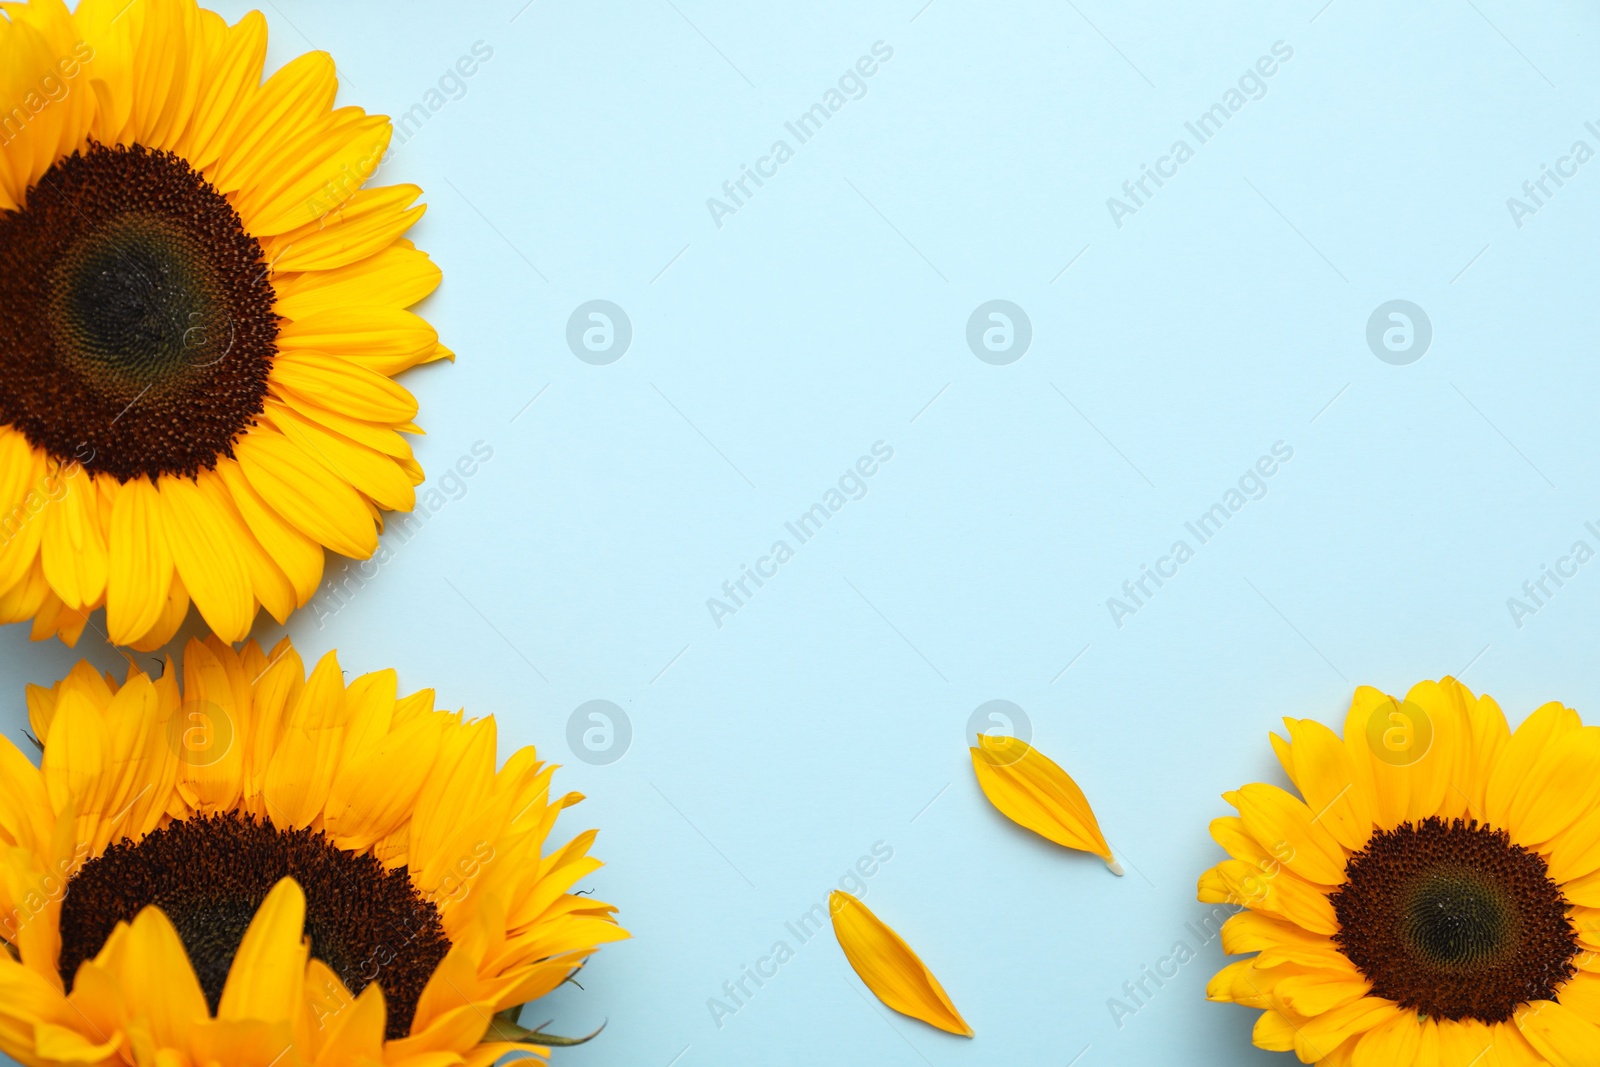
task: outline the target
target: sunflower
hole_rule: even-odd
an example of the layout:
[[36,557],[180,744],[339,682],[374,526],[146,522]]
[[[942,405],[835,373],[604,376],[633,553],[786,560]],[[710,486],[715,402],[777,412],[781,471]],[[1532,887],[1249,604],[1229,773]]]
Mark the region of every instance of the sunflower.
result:
[[415,185],[364,188],[389,146],[390,121],[334,104],[338,78],[327,53],[302,54],[262,82],[267,24],[256,11],[232,25],[189,0],[83,0],[74,14],[58,0],[6,3],[0,21],[0,622],[33,620],[33,637],[76,641],[93,609],[103,606],[109,640],[150,651],[171,639],[192,604],[223,640],[242,641],[261,607],[280,622],[316,593],[327,549],[362,560],[374,553],[383,511],[410,511],[423,473],[402,433],[418,433],[416,401],[391,376],[420,363],[451,356],[428,323],[405,309],[435,289],[441,274],[403,235],[422,213]]
[[1263,1009],[1254,1027],[1254,1044],[1328,1066],[1528,1067],[1600,1064],[1600,727],[1582,725],[1578,713],[1556,702],[1539,707],[1513,733],[1498,705],[1449,678],[1417,684],[1402,701],[1366,686],[1357,690],[1341,738],[1316,721],[1285,719],[1289,740],[1273,735],[1273,748],[1300,797],[1268,784],[1251,784],[1224,796],[1240,814],[1213,821],[1211,835],[1232,856],[1200,877],[1199,896],[1205,902],[1244,906],[1222,925],[1222,945],[1229,954],[1256,954],[1223,968],[1208,985],[1208,998]]
[[570,891],[601,864],[588,855],[594,830],[548,852],[544,847],[559,813],[583,797],[551,795],[552,767],[524,747],[496,770],[496,724],[434,709],[431,690],[400,697],[392,669],[345,681],[331,651],[307,674],[287,640],[266,654],[252,641],[237,652],[213,636],[184,650],[181,685],[171,663],[154,679],[133,668],[121,684],[82,663],[53,688],[28,688],[31,729],[43,741],[39,767],[0,737],[0,945],[0,1049],[26,1064],[105,1063],[340,1067],[344,1064],[487,1065],[510,1050],[542,1054],[559,1041],[515,1025],[517,1008],[559,986],[602,944],[625,937],[610,906]]

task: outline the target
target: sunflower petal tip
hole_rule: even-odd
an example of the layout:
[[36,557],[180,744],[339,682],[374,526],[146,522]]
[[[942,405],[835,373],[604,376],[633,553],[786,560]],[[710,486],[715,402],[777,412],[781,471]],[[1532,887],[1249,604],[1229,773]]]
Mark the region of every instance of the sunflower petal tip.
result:
[[852,968],[873,995],[890,1008],[949,1033],[970,1038],[973,1032],[929,968],[903,939],[856,897],[846,892],[835,890],[829,894],[829,911],[836,939]]

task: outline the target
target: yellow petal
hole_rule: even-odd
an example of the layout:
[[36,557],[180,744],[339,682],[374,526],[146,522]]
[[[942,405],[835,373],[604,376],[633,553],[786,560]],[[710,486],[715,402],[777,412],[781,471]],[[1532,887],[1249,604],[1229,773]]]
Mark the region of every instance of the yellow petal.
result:
[[421,433],[412,422],[395,425],[370,422],[355,418],[333,408],[339,401],[312,400],[275,385],[268,397],[292,404],[300,417],[383,455],[393,458],[405,473],[414,487],[423,481],[422,469],[416,463],[412,449],[402,433]]
[[[489,932],[479,924],[455,939],[444,959],[438,964],[418,998],[411,1033],[417,1036],[474,1002],[478,993],[479,974],[485,942]],[[480,1025],[478,1032],[480,1037],[486,1027]]]
[[1280,856],[1285,865],[1308,880],[1324,885],[1333,886],[1343,883],[1346,858],[1339,843],[1316,819],[1316,814],[1307,805],[1276,786],[1254,783],[1243,787],[1236,794],[1245,827],[1258,842],[1273,855]]
[[77,463],[51,471],[50,479],[59,481],[59,495],[43,513],[44,527],[41,545],[41,557],[46,577],[66,605],[87,611],[100,602],[106,584],[107,554],[99,516],[99,496],[92,479]]
[[160,617],[156,624],[141,637],[130,641],[130,647],[140,652],[152,652],[168,643],[176,633],[189,612],[190,598],[181,578],[175,573]]
[[1600,1063],[1600,1026],[1583,1018],[1579,1013],[1561,1004],[1549,1001],[1539,1001],[1522,1007],[1516,1012],[1515,1021],[1520,1033],[1554,1067],[1597,1067]]
[[44,777],[11,740],[0,735],[0,843],[19,846],[33,853],[40,853],[50,841],[54,807]]
[[386,1009],[382,991],[376,982],[369,983],[359,997],[353,997],[333,971],[320,961],[313,959],[308,966],[305,987],[305,1003],[316,1063],[333,1067],[341,1067],[345,1064],[380,1063],[384,1060],[382,1049],[386,1018]]
[[93,800],[105,771],[110,743],[102,716],[86,699],[76,692],[68,692],[61,697],[46,742],[41,764],[52,807],[58,813],[63,812],[73,798],[79,801],[78,811],[99,811]]
[[247,480],[265,502],[294,527],[336,552],[357,559],[368,559],[377,548],[376,527],[363,501],[350,485],[282,435],[257,429],[242,436],[235,445],[238,461]]
[[[1295,1040],[1299,1032],[1296,1022],[1283,1009],[1271,1008],[1262,1012],[1252,1028],[1252,1042],[1256,1047],[1271,1051],[1286,1052],[1295,1050]],[[1307,1057],[1308,1062],[1316,1057]]]
[[1443,809],[1459,813],[1464,798],[1452,788],[1451,775],[1457,768],[1457,755],[1466,738],[1460,686],[1448,677],[1440,682],[1419,683],[1402,701],[1368,686],[1358,687],[1345,721],[1344,742],[1354,761],[1357,785],[1371,800],[1374,822],[1383,829],[1440,814]]
[[93,113],[92,137],[104,144],[119,144],[133,107],[133,54],[136,24],[144,12],[135,10],[130,17],[119,17],[126,10],[118,0],[82,0],[74,12],[74,21],[85,42],[92,50],[92,60],[86,65],[85,74],[91,84],[96,103]]
[[340,307],[315,313],[296,321],[286,323],[279,329],[278,344],[283,351],[307,349],[341,356],[379,373],[390,375],[437,357],[434,352],[438,339],[433,327],[417,315],[401,309],[378,307]]
[[309,943],[304,939],[305,896],[293,878],[284,877],[269,892],[252,919],[232,962],[218,1007],[218,1020],[255,1020],[274,1022],[291,1020],[301,1006]]
[[378,253],[346,266],[327,271],[275,272],[272,282],[277,295],[275,311],[287,319],[299,319],[316,312],[346,305],[366,305],[407,308],[423,299],[437,288],[442,276],[439,268],[409,240],[400,239]]
[[283,623],[298,604],[295,588],[281,567],[253,533],[224,478],[215,469],[200,472],[196,483],[210,502],[212,514],[235,546],[248,574],[253,598],[279,622]]
[[285,159],[293,161],[258,185],[242,193],[235,204],[249,232],[261,237],[288,232],[326,217],[360,188],[378,167],[393,133],[386,117],[361,115],[360,109],[350,108],[351,117],[336,113],[333,125],[309,130],[283,149]]
[[1371,986],[1351,965],[1341,969],[1312,971],[1288,976],[1275,987],[1275,992],[1285,1006],[1301,1015],[1315,1016],[1358,999],[1370,992]]
[[1582,728],[1576,713],[1556,702],[1550,702],[1537,709],[1524,720],[1501,750],[1490,775],[1485,794],[1485,820],[1496,826],[1509,828],[1514,811],[1523,811],[1543,790],[1543,784],[1534,772],[1552,756],[1559,752],[1565,740]]
[[483,719],[446,732],[428,779],[418,796],[410,827],[409,840],[411,869],[419,873],[426,868],[453,865],[460,854],[448,844],[459,837],[464,813],[483,809],[493,781],[496,746],[496,725],[493,719]]
[[329,270],[349,265],[377,253],[401,237],[424,214],[425,206],[410,206],[422,192],[412,184],[363,189],[357,192],[329,217],[266,240],[263,245],[267,260],[276,271]]
[[951,1033],[971,1037],[974,1031],[962,1018],[938,981],[904,940],[855,897],[839,890],[830,893],[829,906],[835,935],[848,961],[869,990],[890,1008]]
[[1239,1003],[1248,1006],[1267,1006],[1258,1002],[1266,999],[1258,996],[1259,990],[1255,976],[1255,960],[1246,959],[1227,964],[1207,981],[1206,996],[1209,1001],[1220,1003]]
[[282,730],[277,750],[273,753],[263,785],[264,795],[273,821],[281,827],[305,828],[322,815],[343,746],[343,739],[348,723],[347,700],[335,652],[330,651],[320,660],[297,697]]
[[1101,857],[1116,874],[1123,874],[1081,789],[1061,767],[1018,738],[982,735],[979,746],[969,749],[979,786],[1002,815],[1050,840],[1066,847],[1091,852]]
[[52,1063],[73,1064],[98,1064],[106,1062],[125,1042],[121,1033],[113,1033],[102,1043],[96,1044],[75,1029],[48,1023],[40,1023],[36,1026],[34,1051],[43,1059]]
[[1351,1057],[1352,1067],[1392,1067],[1396,1064],[1416,1064],[1423,1031],[1415,1012],[1402,1012],[1383,1024],[1370,1030],[1362,1036]]
[[187,1067],[192,1063],[215,1067],[283,1067],[297,1061],[293,1057],[293,1028],[289,1022],[270,1023],[258,1020],[225,1020],[217,1019],[199,1023],[194,1027],[190,1044],[193,1051],[193,1059],[184,1058],[179,1052],[159,1054],[153,1067]]
[[1459,1022],[1445,1021],[1438,1022],[1438,1056],[1441,1067],[1465,1067],[1477,1063],[1487,1067],[1496,1062],[1487,1055],[1494,1042],[1493,1036],[1488,1026],[1476,1020],[1464,1020]]
[[1380,1027],[1405,1011],[1392,1002],[1378,997],[1368,996],[1308,1019],[1298,1025],[1294,1035],[1294,1047],[1302,1062],[1311,1063],[1326,1056],[1354,1036],[1361,1035]]
[[4,950],[0,950],[0,1042],[10,1037],[9,1046],[25,1053],[30,1052],[34,1026],[40,1021],[70,1026],[77,1015],[60,989],[32,970],[16,962]]
[[1527,784],[1518,794],[1506,814],[1504,826],[1516,841],[1529,845],[1544,843],[1583,819],[1600,797],[1600,727],[1588,726],[1564,734],[1559,744],[1552,745],[1534,765]]
[[[94,94],[89,85],[92,65],[81,62],[85,50],[66,7],[59,3],[34,3],[19,11],[13,4],[0,30],[0,110],[7,118],[4,146],[0,146],[0,201],[8,209],[21,204],[24,194],[60,156],[80,146],[91,121]],[[65,89],[65,95],[47,101],[45,89]],[[19,112],[25,121],[16,122]]]
[[326,557],[323,546],[293,525],[268,504],[251,484],[236,459],[222,459],[215,469],[228,490],[234,504],[254,537],[292,586],[296,605],[304,605],[315,593],[320,582]]
[[162,509],[158,491],[146,477],[141,476],[119,486],[110,521],[108,578],[106,594],[106,620],[110,638],[117,644],[127,644],[149,632],[161,618],[168,599],[175,565],[162,523]]
[[1318,814],[1318,818],[1346,849],[1354,851],[1364,847],[1373,830],[1372,812],[1366,794],[1356,787],[1355,771],[1350,752],[1330,728],[1313,720],[1286,720],[1292,743],[1292,777],[1309,807]]
[[183,154],[192,167],[206,174],[243,118],[259,85],[267,46],[267,24],[260,12],[252,10],[226,31],[220,50],[212,59],[188,132],[189,143]]
[[269,398],[265,402],[265,416],[291,441],[339,477],[388,510],[407,512],[415,506],[415,491],[403,469],[390,457],[374,451],[301,416],[291,407]]
[[1229,917],[1223,924],[1221,932],[1224,952],[1229,955],[1257,953],[1255,961],[1260,967],[1271,968],[1290,963],[1310,969],[1336,969],[1349,963],[1327,937],[1315,935],[1293,924],[1284,922],[1255,911],[1246,910]]
[[185,649],[183,660],[183,703],[171,732],[174,752],[178,760],[178,789],[190,806],[204,813],[231,811],[242,789],[244,716],[224,659],[214,648],[191,638]]
[[230,642],[245,639],[253,620],[255,606],[250,573],[237,541],[235,527],[194,480],[178,477],[163,477],[158,484],[168,540],[172,550],[176,569],[200,613],[213,630]]
[[1203,902],[1244,906],[1288,921],[1310,932],[1331,936],[1340,928],[1326,889],[1308,882],[1270,857],[1261,863],[1237,860],[1224,861],[1201,876],[1198,887],[1198,898]]
[[94,961],[114,975],[126,998],[130,1015],[142,1016],[158,1046],[187,1047],[192,1026],[209,1018],[207,1003],[181,940],[172,924],[156,906],[148,906],[129,924],[121,924],[107,941]]
[[282,352],[275,357],[271,373],[272,384],[312,402],[335,409],[353,418],[396,425],[408,423],[418,414],[418,405],[411,393],[390,378],[344,358],[312,350],[295,349]]
[[326,52],[310,52],[287,62],[252,96],[243,116],[208,177],[224,193],[237,192],[258,175],[273,173],[285,164],[278,157],[281,147],[330,110],[338,87],[333,60]]
[[1592,1022],[1600,1023],[1600,973],[1580,972],[1561,987],[1559,993],[1562,1004]]
[[464,1054],[477,1046],[485,1033],[494,1008],[489,1003],[471,1002],[463,1004],[430,1021],[424,1029],[415,1022],[410,1036],[385,1043],[385,1054],[389,1063],[420,1067],[452,1067],[460,1061],[450,1053]]

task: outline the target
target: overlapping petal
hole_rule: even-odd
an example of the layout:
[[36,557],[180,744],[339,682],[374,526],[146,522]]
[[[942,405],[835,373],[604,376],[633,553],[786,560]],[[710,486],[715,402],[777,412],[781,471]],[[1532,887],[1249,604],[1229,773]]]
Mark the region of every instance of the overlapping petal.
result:
[[[429,690],[401,697],[394,670],[346,679],[333,652],[307,670],[288,641],[266,651],[252,642],[237,651],[213,636],[185,647],[181,673],[170,660],[154,680],[133,666],[122,682],[82,663],[54,687],[28,690],[30,724],[46,741],[39,767],[0,738],[0,1008],[0,1050],[27,1064],[98,1062],[122,1054],[139,1063],[214,1062],[224,1067],[277,1062],[335,1066],[371,1063],[489,1063],[508,1052],[546,1053],[536,1042],[487,1034],[490,1018],[553,991],[601,945],[626,937],[609,905],[574,891],[600,864],[590,853],[594,830],[552,847],[557,816],[582,798],[550,792],[554,768],[524,748],[496,769],[494,723],[434,709]],[[153,906],[119,927],[67,986],[58,972],[60,906],[70,877],[115,841],[137,840],[180,819],[228,813],[322,832],[336,848],[377,856],[387,868],[407,868],[412,884],[438,911],[451,947],[426,987],[407,1037],[384,1041],[385,1005],[376,983],[354,997],[322,961],[307,957],[305,892],[291,877],[276,885],[253,916],[212,1017],[173,923]]]
[[[1208,984],[1207,997],[1259,1009],[1253,1040],[1261,1048],[1294,1052],[1302,1062],[1355,1067],[1419,1064],[1442,1067],[1503,1064],[1521,1067],[1600,1063],[1600,727],[1584,726],[1576,712],[1557,703],[1543,705],[1513,731],[1496,702],[1448,678],[1416,685],[1401,699],[1364,686],[1354,694],[1341,736],[1313,719],[1285,719],[1288,737],[1272,736],[1273,748],[1300,796],[1258,783],[1224,795],[1239,814],[1214,820],[1210,832],[1229,857],[1201,876],[1197,895],[1205,902],[1242,907],[1221,930],[1224,951],[1248,957],[1229,964]],[[1582,950],[1557,1002],[1526,1004],[1510,1022],[1429,1019],[1374,994],[1365,976],[1343,955],[1334,939],[1340,928],[1329,897],[1345,881],[1346,865],[1379,832],[1429,819],[1473,821],[1507,833],[1511,841],[1539,855],[1565,899]]]
[[439,271],[403,236],[422,214],[414,186],[368,187],[390,140],[388,119],[333,105],[339,79],[326,53],[303,54],[263,80],[267,21],[254,11],[231,26],[192,0],[84,0],[73,13],[58,0],[9,4],[0,24],[0,113],[11,123],[0,146],[0,211],[18,210],[50,165],[93,142],[174,151],[226,198],[262,248],[277,299],[280,333],[263,412],[198,479],[169,475],[120,481],[77,457],[48,456],[13,426],[0,426],[0,622],[32,620],[36,640],[54,635],[74,644],[94,610],[105,608],[105,633],[116,643],[150,651],[170,641],[191,605],[225,641],[243,640],[263,607],[280,622],[316,594],[328,550],[362,560],[375,552],[382,510],[410,511],[422,474],[403,435],[416,432],[416,402],[392,377],[417,363],[453,357],[426,322],[407,310],[439,285]]

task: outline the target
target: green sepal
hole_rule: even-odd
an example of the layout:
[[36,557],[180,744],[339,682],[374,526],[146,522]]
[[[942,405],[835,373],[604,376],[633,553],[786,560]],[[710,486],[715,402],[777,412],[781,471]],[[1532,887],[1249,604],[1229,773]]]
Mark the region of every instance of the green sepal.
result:
[[565,1037],[544,1032],[543,1028],[548,1022],[533,1031],[521,1026],[518,1021],[523,1006],[515,1006],[503,1010],[495,1015],[484,1037],[484,1041],[508,1041],[529,1043],[555,1047],[572,1047],[584,1044],[598,1036],[605,1027],[604,1023],[592,1033],[583,1037]]

